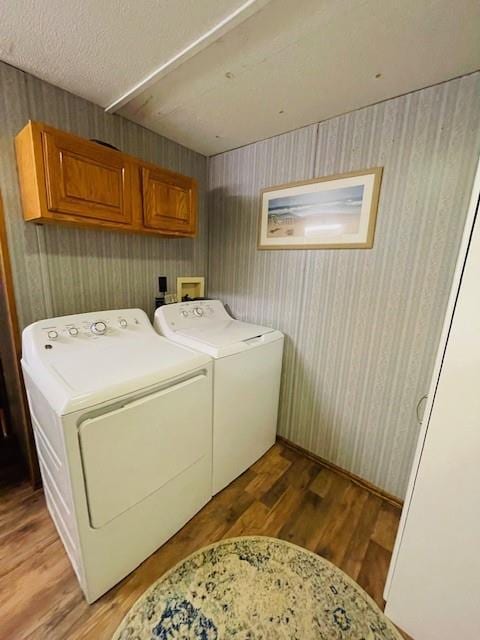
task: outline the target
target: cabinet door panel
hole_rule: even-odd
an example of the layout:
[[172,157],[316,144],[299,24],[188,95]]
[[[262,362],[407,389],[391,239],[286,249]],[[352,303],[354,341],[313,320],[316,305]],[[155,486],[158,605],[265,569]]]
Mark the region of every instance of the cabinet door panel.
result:
[[118,223],[129,224],[132,218],[131,195],[131,166],[120,153],[100,147],[94,143],[73,139],[67,134],[43,132],[42,137],[48,210],[55,212],[88,218],[94,218]]
[[143,207],[144,225],[149,228],[180,234],[194,235],[196,228],[196,185],[193,179],[160,170],[156,170],[143,167],[142,172],[143,196]]

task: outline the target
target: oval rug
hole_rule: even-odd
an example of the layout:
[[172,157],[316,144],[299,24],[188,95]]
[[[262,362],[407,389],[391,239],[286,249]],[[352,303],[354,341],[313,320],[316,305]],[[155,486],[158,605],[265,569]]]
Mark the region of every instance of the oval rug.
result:
[[369,596],[343,572],[321,557],[307,550],[282,540],[265,537],[242,537],[224,540],[199,550],[175,566],[148,589],[128,613],[113,636],[113,640],[224,640],[232,638],[241,640],[402,640],[400,635]]

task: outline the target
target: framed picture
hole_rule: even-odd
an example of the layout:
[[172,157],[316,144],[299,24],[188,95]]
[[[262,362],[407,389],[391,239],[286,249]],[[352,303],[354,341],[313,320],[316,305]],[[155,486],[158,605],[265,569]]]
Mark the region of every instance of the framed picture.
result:
[[367,170],[319,178],[303,182],[290,183],[262,190],[258,245],[258,249],[324,249],[371,248],[373,244],[376,218],[382,173],[382,168],[373,168]]

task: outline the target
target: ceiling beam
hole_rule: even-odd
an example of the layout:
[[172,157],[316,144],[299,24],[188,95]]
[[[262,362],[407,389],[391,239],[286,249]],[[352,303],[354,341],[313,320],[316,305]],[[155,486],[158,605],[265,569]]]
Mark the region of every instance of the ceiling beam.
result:
[[113,113],[117,111],[134,98],[160,79],[217,40],[265,6],[271,0],[247,0],[235,10],[198,38],[157,68],[126,92],[105,108],[106,113]]

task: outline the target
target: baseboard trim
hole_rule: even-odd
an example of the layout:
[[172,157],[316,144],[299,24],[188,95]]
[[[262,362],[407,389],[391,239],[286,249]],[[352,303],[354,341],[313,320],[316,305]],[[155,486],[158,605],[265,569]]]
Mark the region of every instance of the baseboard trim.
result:
[[277,441],[289,448],[301,454],[315,462],[333,471],[346,478],[375,495],[386,501],[393,506],[400,509],[403,509],[403,500],[402,500],[378,487],[372,483],[336,465],[281,436],[277,434]]

